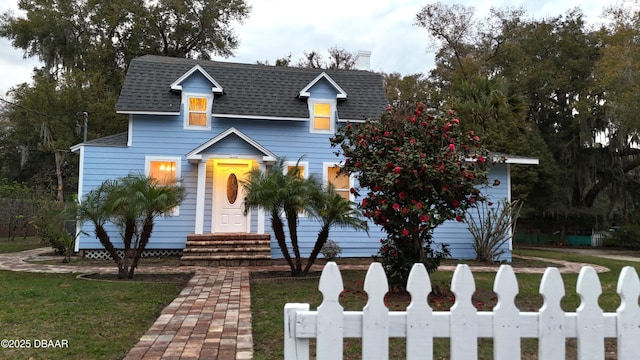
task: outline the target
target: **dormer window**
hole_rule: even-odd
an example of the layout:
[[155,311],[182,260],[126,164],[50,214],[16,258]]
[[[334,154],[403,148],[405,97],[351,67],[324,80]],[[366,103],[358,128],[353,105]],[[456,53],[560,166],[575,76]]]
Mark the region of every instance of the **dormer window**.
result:
[[320,133],[333,134],[335,130],[335,116],[336,100],[326,99],[309,99],[310,125],[310,133]]
[[201,130],[207,130],[211,128],[211,108],[213,100],[213,95],[195,94],[183,94],[184,102],[184,129]]

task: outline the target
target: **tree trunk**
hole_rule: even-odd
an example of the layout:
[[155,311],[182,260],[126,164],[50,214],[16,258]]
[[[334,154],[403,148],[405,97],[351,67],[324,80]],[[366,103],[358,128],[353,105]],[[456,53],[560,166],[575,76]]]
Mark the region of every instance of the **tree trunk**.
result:
[[56,198],[57,202],[62,203],[64,202],[63,182],[62,169],[62,163],[64,162],[65,154],[61,151],[54,151],[55,165],[55,169],[57,181],[57,194]]
[[277,211],[273,211],[271,215],[272,227],[275,236],[282,253],[290,267],[292,275],[296,274],[295,273],[295,267],[288,250],[286,243],[286,239],[284,231],[284,227],[281,219]]
[[133,278],[134,272],[138,265],[138,263],[148,243],[153,230],[153,218],[146,217],[139,243],[137,248],[133,250],[133,259],[128,275],[129,279]]
[[325,223],[318,234],[316,242],[307,262],[305,268],[302,273],[306,275],[315,261],[322,248],[325,244],[328,239],[329,235],[330,224]]
[[118,255],[117,251],[111,242],[109,237],[106,231],[102,225],[96,224],[94,222],[96,236],[97,236],[100,242],[105,248],[112,258],[116,263],[118,267],[118,278],[124,278],[126,275],[126,269],[124,268],[123,259]]
[[287,220],[290,237],[295,258],[295,272],[294,276],[300,275],[302,271],[302,264],[297,235],[297,229],[298,221],[297,211],[291,211],[286,213]]

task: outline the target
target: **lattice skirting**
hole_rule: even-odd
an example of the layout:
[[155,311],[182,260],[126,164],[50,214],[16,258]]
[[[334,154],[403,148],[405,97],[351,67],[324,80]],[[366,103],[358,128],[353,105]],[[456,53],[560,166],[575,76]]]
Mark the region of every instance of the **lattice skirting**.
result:
[[[142,257],[154,257],[177,256],[182,256],[182,249],[171,249],[167,250],[163,249],[148,249],[143,252]],[[103,249],[95,249],[91,250],[84,250],[84,258],[96,260],[107,260],[111,258],[107,251]],[[119,255],[121,256],[125,255],[123,250],[117,250]]]

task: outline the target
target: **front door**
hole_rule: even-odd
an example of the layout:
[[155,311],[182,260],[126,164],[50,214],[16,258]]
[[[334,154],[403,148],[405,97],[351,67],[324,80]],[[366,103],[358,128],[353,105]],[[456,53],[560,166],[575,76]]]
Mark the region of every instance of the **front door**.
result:
[[213,203],[214,207],[213,212],[213,232],[248,232],[248,218],[245,211],[244,200],[245,199],[244,190],[241,181],[245,179],[246,175],[251,168],[252,164],[252,160],[234,159],[222,159],[214,161]]

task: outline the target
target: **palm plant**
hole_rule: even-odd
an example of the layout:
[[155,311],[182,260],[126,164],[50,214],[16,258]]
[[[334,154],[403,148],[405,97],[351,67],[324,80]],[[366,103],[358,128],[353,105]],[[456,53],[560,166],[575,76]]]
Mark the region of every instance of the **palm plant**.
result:
[[278,158],[272,167],[270,171],[263,171],[257,168],[253,169],[249,172],[246,180],[242,182],[247,194],[245,202],[247,207],[257,209],[262,209],[271,214],[271,226],[280,249],[285,259],[290,266],[292,275],[296,275],[296,269],[288,249],[284,229],[284,223],[281,215],[285,207],[287,184],[287,177],[283,172],[285,164],[284,159]]
[[356,208],[354,203],[344,198],[337,193],[333,185],[329,184],[325,191],[318,192],[311,198],[311,212],[322,224],[312,251],[309,257],[305,268],[302,273],[306,275],[316,259],[322,248],[326,243],[329,237],[330,229],[335,226],[342,228],[351,228],[357,230],[365,230],[368,234],[368,227],[367,222],[363,219],[363,215],[360,209]]
[[[117,179],[105,181],[96,189],[88,193],[84,201],[77,204],[76,212],[80,221],[90,221],[94,226],[96,236],[117,264],[119,278],[132,278],[139,261],[149,241],[154,225],[154,219],[158,216],[168,215],[181,203],[185,196],[185,189],[180,184],[168,185],[161,185],[153,178],[137,175],[131,175]],[[105,226],[109,221],[120,227],[124,249],[124,256],[119,255],[109,236]]]

